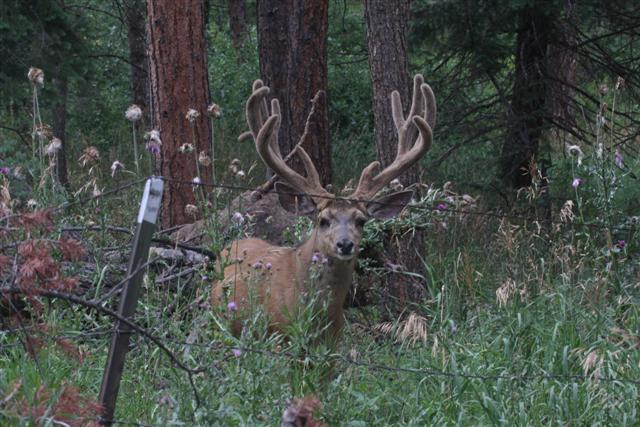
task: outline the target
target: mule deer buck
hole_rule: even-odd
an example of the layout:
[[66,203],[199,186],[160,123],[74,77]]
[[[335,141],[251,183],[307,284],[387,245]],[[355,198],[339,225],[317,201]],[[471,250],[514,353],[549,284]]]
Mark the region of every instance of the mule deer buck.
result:
[[[278,99],[272,99],[270,114],[266,100],[270,90],[259,79],[253,84],[253,92],[246,104],[246,118],[260,157],[290,188],[280,183],[275,184],[283,207],[301,214],[316,213],[315,226],[309,239],[299,247],[277,247],[257,238],[252,238],[236,241],[222,253],[233,262],[224,268],[224,280],[215,284],[212,293],[213,306],[233,300],[241,311],[254,301],[261,305],[269,317],[270,330],[284,332],[292,320],[291,316],[303,303],[302,295],[309,292],[317,292],[326,304],[328,318],[323,326],[331,339],[337,339],[344,322],[343,305],[351,284],[363,228],[369,218],[387,219],[399,213],[411,199],[413,191],[404,191],[373,199],[378,192],[419,160],[430,149],[436,114],[435,96],[420,74],[414,80],[412,105],[407,120],[403,115],[400,95],[396,90],[391,94],[392,113],[398,136],[397,154],[394,161],[376,175],[381,163],[374,161],[363,170],[356,190],[348,198],[337,198],[322,187],[318,173],[309,156],[299,143],[296,150],[306,170],[305,177],[288,166],[280,154],[277,139],[281,119]],[[237,320],[232,328],[239,334],[241,325]],[[317,273],[312,281],[309,276],[311,269]]]

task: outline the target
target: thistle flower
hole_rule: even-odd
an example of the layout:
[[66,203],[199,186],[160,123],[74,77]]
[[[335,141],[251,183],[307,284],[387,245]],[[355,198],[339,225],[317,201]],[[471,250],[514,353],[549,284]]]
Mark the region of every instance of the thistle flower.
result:
[[448,210],[447,209],[447,205],[445,203],[441,203],[437,205],[437,210],[442,211]]
[[237,349],[233,349],[232,352],[233,356],[238,357],[240,357],[242,354],[242,350],[235,348]]
[[28,72],[27,76],[29,80],[34,86],[38,86],[42,87],[44,84],[44,74],[43,70],[39,69],[40,68],[31,67]]
[[199,155],[198,160],[199,164],[205,167],[207,167],[211,165],[211,158],[207,155],[206,151],[201,151]]
[[241,179],[245,178],[246,175],[244,171],[242,170],[240,170],[235,173],[236,178]]
[[239,212],[235,212],[232,216],[232,222],[233,222],[237,225],[241,225],[245,223],[244,216]]
[[97,162],[100,158],[100,154],[97,148],[93,146],[88,146],[90,147],[85,148],[82,155],[78,160],[81,166],[84,167],[88,164]]
[[190,143],[185,143],[181,145],[178,150],[180,153],[187,154],[192,153],[194,150],[194,148],[192,144]]
[[238,308],[236,302],[234,301],[230,301],[227,305],[227,310],[229,311],[233,311],[233,312],[237,311]]
[[186,114],[185,118],[191,123],[194,123],[196,120],[200,115],[200,114],[197,110],[193,109],[189,109]]
[[160,136],[160,131],[156,129],[153,129],[145,134],[145,140],[156,143],[158,146],[162,146],[162,142]]
[[200,186],[202,182],[200,178],[199,177],[195,177],[192,179],[193,189],[194,191]]
[[584,157],[584,153],[578,145],[568,145],[567,148],[567,153],[570,155],[577,157],[577,165],[580,166]]
[[574,189],[579,187],[583,182],[583,180],[581,178],[577,177],[575,177],[572,182],[572,186]]
[[263,264],[259,261],[255,263],[254,262],[253,267],[254,269],[258,270],[263,268]]
[[616,149],[614,156],[614,162],[617,167],[622,168],[623,168],[624,164],[623,158],[622,155],[618,149]]
[[616,90],[620,90],[624,88],[625,84],[625,80],[623,77],[619,76],[618,76],[615,87]]
[[272,264],[271,262],[267,262],[265,265],[265,267],[267,270],[271,270],[272,268]]
[[160,152],[160,146],[156,143],[152,141],[148,141],[146,144],[146,148],[150,153],[154,155],[158,155]]
[[187,204],[185,207],[185,214],[189,216],[194,217],[198,214],[198,207],[192,204]]
[[35,127],[34,132],[34,137],[42,138],[48,140],[52,138],[53,136],[53,131],[51,126],[47,124],[40,124]]
[[626,241],[621,239],[622,240],[618,240],[617,245],[620,249],[624,249],[626,245]]
[[2,167],[0,167],[0,174],[2,175],[9,176],[11,172],[10,168],[6,166]]
[[312,256],[311,261],[314,264],[318,264],[321,260],[321,254],[318,252],[314,252]]
[[27,202],[27,207],[32,210],[35,210],[38,206],[38,202],[34,199],[29,199]]
[[207,114],[211,117],[216,117],[216,118],[221,116],[221,111],[219,105],[215,103],[210,104],[207,109]]
[[141,108],[137,105],[135,104],[131,104],[127,109],[125,113],[125,117],[128,121],[132,122],[136,122],[140,120],[142,117],[142,112]]
[[119,161],[120,160],[115,160],[112,164],[110,168],[111,170],[111,175],[113,179],[119,170],[124,169],[124,164]]
[[50,143],[46,146],[45,151],[46,155],[52,156],[56,154],[62,147],[62,142],[59,138],[55,137],[53,137]]
[[389,187],[395,191],[399,191],[403,190],[404,186],[402,184],[399,179],[394,179],[389,183]]

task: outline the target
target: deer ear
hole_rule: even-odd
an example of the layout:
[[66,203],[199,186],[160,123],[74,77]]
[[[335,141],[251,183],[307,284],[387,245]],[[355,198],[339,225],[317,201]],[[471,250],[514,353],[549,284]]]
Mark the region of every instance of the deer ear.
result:
[[377,199],[368,202],[367,207],[368,214],[375,219],[384,220],[389,219],[399,214],[411,200],[413,196],[413,191],[401,191],[377,198]]
[[305,195],[301,195],[299,191],[287,185],[280,182],[275,182],[275,190],[278,194],[281,206],[286,210],[297,215],[306,215],[311,214],[316,211],[316,206],[312,198]]

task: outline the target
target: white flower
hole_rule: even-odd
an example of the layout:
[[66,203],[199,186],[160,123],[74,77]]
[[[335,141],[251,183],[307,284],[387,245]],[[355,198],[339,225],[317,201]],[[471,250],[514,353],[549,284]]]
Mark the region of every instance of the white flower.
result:
[[59,138],[55,137],[54,137],[48,145],[46,146],[45,151],[47,155],[52,156],[56,154],[62,147],[62,142]]
[[213,103],[207,108],[207,112],[209,116],[214,117],[220,117],[221,115],[221,111],[219,105],[215,103]]
[[150,131],[145,135],[148,141],[153,142],[160,146],[162,146],[162,142],[160,138],[160,131],[156,129],[154,129]]
[[28,72],[27,76],[30,81],[33,85],[42,86],[44,85],[44,74],[43,70],[39,69],[40,68],[31,67]]
[[38,202],[34,199],[29,199],[27,202],[27,206],[28,208],[33,210],[37,208],[38,204]]
[[135,122],[140,120],[142,116],[142,112],[141,108],[137,105],[135,104],[131,104],[127,109],[125,113],[125,115],[126,119],[132,122]]
[[197,110],[193,109],[189,109],[186,114],[186,118],[190,123],[194,123],[196,120],[200,115],[200,114]]
[[119,170],[124,169],[124,164],[119,161],[120,160],[116,160],[112,163],[111,168],[111,174],[112,178],[115,177],[116,174]]
[[240,179],[243,179],[246,175],[244,171],[242,170],[240,170],[236,172],[235,176]]
[[192,144],[188,143],[185,143],[181,145],[178,150],[181,153],[190,153],[194,151],[194,148]]
[[567,153],[573,156],[577,156],[577,164],[579,167],[582,163],[582,162],[584,155],[583,151],[581,149],[578,145],[571,145],[567,146]]

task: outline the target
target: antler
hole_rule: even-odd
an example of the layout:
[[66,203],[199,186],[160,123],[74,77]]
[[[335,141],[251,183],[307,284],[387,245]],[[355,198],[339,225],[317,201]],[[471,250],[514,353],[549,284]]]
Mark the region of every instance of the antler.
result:
[[[373,198],[378,191],[414,164],[431,148],[432,136],[432,129],[435,125],[436,117],[436,103],[434,94],[429,85],[425,83],[422,75],[418,74],[414,77],[413,97],[408,119],[404,119],[403,115],[400,94],[396,91],[392,92],[391,99],[393,120],[398,133],[398,143],[396,157],[393,162],[375,176],[372,174],[380,167],[380,162],[374,161],[362,171],[361,177],[357,188],[350,198],[369,200]],[[411,146],[418,132],[417,142]]]
[[[299,142],[295,148],[305,167],[307,177],[301,175],[288,166],[282,156],[278,146],[277,137],[281,121],[280,106],[277,99],[271,100],[271,114],[269,114],[266,97],[271,90],[260,80],[256,80],[253,85],[253,92],[246,104],[246,116],[248,124],[256,145],[256,149],[265,164],[269,167],[281,178],[297,190],[308,195],[318,204],[334,196],[323,188],[319,175],[311,159]],[[301,138],[308,136],[306,131]]]

